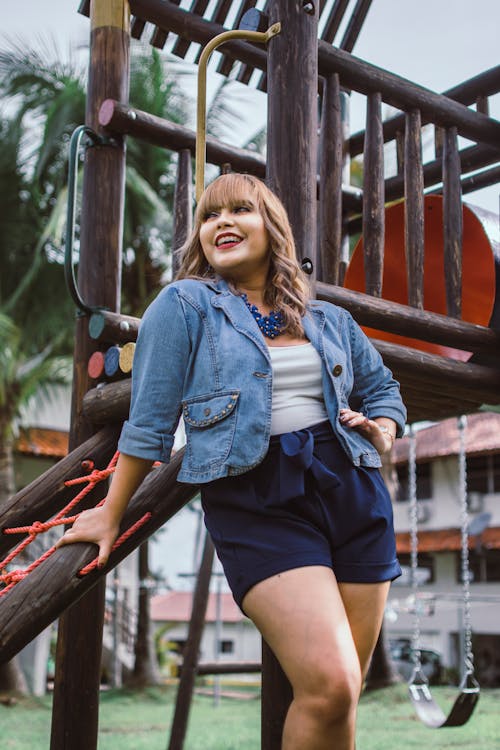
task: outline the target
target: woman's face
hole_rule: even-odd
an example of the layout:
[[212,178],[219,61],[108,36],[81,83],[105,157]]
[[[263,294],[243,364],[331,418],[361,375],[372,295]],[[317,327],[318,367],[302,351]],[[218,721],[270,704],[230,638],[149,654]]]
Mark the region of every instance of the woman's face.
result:
[[200,228],[200,240],[205,257],[212,268],[221,276],[230,278],[237,282],[258,283],[265,283],[269,266],[269,238],[262,215],[252,203],[242,203],[218,208],[210,212],[205,218]]

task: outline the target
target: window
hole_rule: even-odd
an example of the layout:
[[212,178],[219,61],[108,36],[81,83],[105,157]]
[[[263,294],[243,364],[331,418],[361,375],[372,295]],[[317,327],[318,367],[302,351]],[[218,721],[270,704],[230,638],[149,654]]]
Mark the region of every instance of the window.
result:
[[468,492],[489,493],[500,492],[500,454],[489,454],[487,455],[467,457],[467,486]]
[[[417,500],[424,500],[432,498],[431,463],[422,464],[417,464],[417,476],[416,480]],[[400,465],[396,467],[398,479],[398,488],[396,498],[397,502],[405,502],[409,501],[409,474],[408,465]]]
[[[500,582],[500,550],[483,548],[478,550],[469,550],[469,559],[470,581],[475,583],[484,582]],[[461,554],[457,552],[456,559],[456,576],[457,582],[461,582],[462,578],[461,571]]]
[[[434,556],[428,553],[418,553],[417,581],[419,585],[431,583],[435,582],[435,563]],[[411,555],[407,553],[398,554],[398,558],[403,572],[402,580],[397,578],[394,583],[400,583],[400,585],[410,585],[411,579]]]
[[219,653],[234,653],[234,641],[230,640],[221,640],[219,644]]

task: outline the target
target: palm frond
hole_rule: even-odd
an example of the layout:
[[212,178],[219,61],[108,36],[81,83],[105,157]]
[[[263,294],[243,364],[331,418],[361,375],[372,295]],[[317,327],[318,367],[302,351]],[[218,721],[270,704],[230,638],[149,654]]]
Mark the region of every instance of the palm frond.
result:
[[242,107],[245,102],[245,96],[244,92],[237,89],[234,82],[230,79],[224,78],[214,95],[207,109],[207,133],[215,137],[222,138],[239,127],[241,123],[241,111]]
[[265,156],[267,143],[267,128],[268,127],[264,126],[251,136],[242,146],[242,148],[253,151]]

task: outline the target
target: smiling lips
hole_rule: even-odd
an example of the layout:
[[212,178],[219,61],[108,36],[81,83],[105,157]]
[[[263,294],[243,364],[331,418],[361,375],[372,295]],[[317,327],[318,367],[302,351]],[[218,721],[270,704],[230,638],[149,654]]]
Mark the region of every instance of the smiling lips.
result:
[[222,233],[216,237],[216,241],[215,244],[217,248],[222,249],[230,249],[234,247],[242,241],[242,238],[237,235],[233,233]]

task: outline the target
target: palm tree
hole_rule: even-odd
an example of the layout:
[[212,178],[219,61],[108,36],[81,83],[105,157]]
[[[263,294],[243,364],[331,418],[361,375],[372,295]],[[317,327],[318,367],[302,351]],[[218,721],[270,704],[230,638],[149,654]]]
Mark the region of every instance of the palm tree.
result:
[[[70,375],[70,363],[68,358],[51,356],[51,346],[34,355],[26,351],[26,340],[11,318],[0,313],[0,504],[6,501],[15,491],[13,452],[15,423],[22,409],[36,394],[38,399],[43,397],[49,385],[68,382]],[[16,659],[0,667],[0,691],[26,692],[26,684]]]

